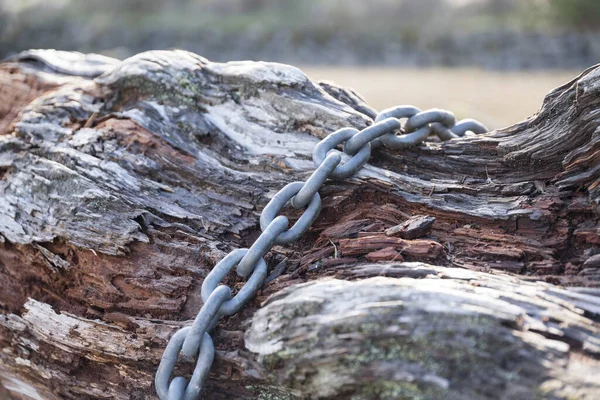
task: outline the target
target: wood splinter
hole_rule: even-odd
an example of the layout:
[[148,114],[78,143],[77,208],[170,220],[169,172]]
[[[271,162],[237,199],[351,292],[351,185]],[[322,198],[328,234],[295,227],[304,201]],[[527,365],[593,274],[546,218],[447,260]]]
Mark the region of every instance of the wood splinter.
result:
[[425,236],[429,233],[436,219],[434,217],[422,215],[417,215],[412,217],[400,224],[389,228],[384,231],[387,236],[398,236],[404,239],[410,240]]

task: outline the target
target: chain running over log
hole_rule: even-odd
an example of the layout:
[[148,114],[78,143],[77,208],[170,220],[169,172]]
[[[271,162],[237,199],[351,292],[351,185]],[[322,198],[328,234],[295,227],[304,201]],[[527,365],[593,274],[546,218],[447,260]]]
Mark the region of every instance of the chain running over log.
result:
[[[383,145],[389,148],[398,149],[416,146],[432,135],[444,141],[463,136],[470,132],[481,134],[488,131],[484,124],[472,119],[465,119],[457,122],[453,114],[447,110],[435,109],[422,111],[415,107],[404,105],[383,110],[376,116],[374,124],[360,131],[353,128],[342,128],[330,134],[318,143],[313,152],[313,159],[316,169],[305,182],[293,182],[285,186],[274,196],[263,210],[260,217],[261,234],[250,248],[233,250],[214,267],[204,280],[201,290],[203,305],[191,327],[183,327],[172,336],[164,352],[155,377],[156,392],[161,400],[197,400],[209,374],[215,352],[213,342],[209,333],[217,324],[221,316],[229,316],[238,312],[261,288],[267,275],[267,267],[264,257],[271,249],[274,244],[287,244],[298,240],[310,227],[321,211],[321,201],[318,191],[327,179],[341,180],[354,175],[370,158],[372,148]],[[189,381],[183,377],[171,378],[180,353],[189,358],[197,357],[195,369]],[[238,276],[249,278],[234,297],[230,287],[218,284],[235,266]],[[295,208],[307,208],[291,229],[287,216],[276,216],[288,202]],[[339,145],[343,145],[343,153],[335,149]],[[407,120],[402,127],[401,119]]]

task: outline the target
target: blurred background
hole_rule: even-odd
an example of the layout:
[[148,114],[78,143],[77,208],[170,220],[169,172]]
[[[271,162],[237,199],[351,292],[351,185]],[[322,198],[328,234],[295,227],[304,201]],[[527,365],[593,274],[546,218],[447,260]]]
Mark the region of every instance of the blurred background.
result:
[[0,59],[29,48],[51,48],[100,53],[122,59],[143,50],[180,48],[197,53],[213,61],[249,59],[289,63],[300,67],[312,78],[330,80],[355,89],[364,96],[369,104],[378,109],[408,103],[424,108],[441,107],[451,109],[459,117],[476,117],[495,128],[515,123],[536,111],[549,90],[573,78],[584,69],[600,61],[600,0],[254,0],[0,0]]

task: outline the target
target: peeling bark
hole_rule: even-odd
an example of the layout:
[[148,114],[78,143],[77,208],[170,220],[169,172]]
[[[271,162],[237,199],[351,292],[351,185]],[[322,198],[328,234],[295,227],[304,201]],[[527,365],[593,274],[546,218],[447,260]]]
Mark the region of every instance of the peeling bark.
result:
[[428,216],[413,216],[401,224],[395,226],[390,228],[386,229],[385,233],[389,236],[393,236],[397,235],[404,239],[413,239],[424,236],[430,232],[432,226],[435,221],[435,218]]
[[[462,399],[599,398],[600,389],[593,373],[598,370],[600,302],[600,139],[599,130],[600,68],[593,67],[547,96],[538,114],[510,128],[402,151],[375,150],[370,163],[350,180],[329,183],[322,188],[323,210],[311,231],[294,246],[274,247],[267,260],[272,275],[257,299],[237,315],[222,321],[215,332],[217,356],[204,398],[383,398]],[[248,246],[259,233],[258,215],[270,197],[286,183],[307,178],[313,168],[311,154],[314,143],[338,127],[367,127],[376,113],[356,93],[329,83],[313,83],[297,68],[281,64],[253,62],[214,63],[184,51],[151,51],[120,61],[93,55],[32,50],[0,64],[0,355],[0,395],[50,399],[154,399],[152,377],[166,342],[176,329],[191,322],[201,305],[199,287],[210,268],[231,249]],[[238,288],[244,283],[232,274],[225,283]],[[392,231],[402,223],[407,236],[397,237]],[[410,218],[424,214],[432,224]]]

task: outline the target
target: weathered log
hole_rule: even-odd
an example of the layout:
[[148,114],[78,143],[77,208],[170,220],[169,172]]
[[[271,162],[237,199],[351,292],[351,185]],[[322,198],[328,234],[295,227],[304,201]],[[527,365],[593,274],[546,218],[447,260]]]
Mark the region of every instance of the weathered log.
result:
[[[217,358],[203,395],[206,399],[253,398],[383,398],[462,399],[599,398],[600,296],[597,256],[600,252],[600,67],[595,67],[549,94],[537,114],[518,125],[489,133],[400,151],[379,149],[355,178],[329,183],[321,190],[324,210],[311,231],[294,246],[276,247],[266,259],[273,274],[257,299],[238,314],[222,321],[214,332]],[[369,126],[375,113],[355,92],[329,84],[312,83],[299,69],[282,64],[249,62],[215,63],[183,51],[146,52],[123,61],[74,53],[32,50],[0,65],[0,378],[0,396],[52,399],[154,399],[153,374],[169,336],[193,318],[201,305],[199,291],[204,275],[231,249],[250,245],[259,232],[258,215],[272,194],[291,181],[305,179],[312,170],[311,151],[318,139],[343,126]],[[423,213],[436,219],[427,236],[412,240],[387,236],[385,230]],[[232,274],[226,283],[238,288],[243,282]]]

